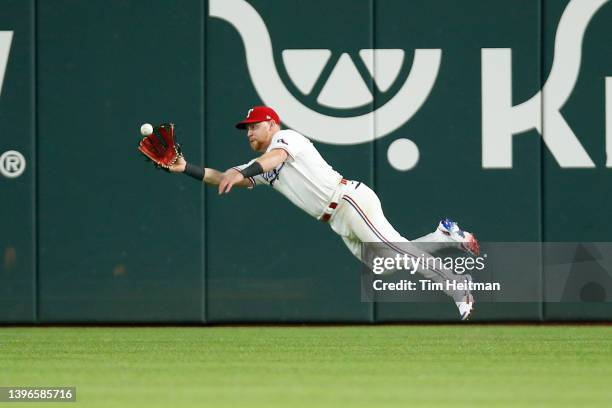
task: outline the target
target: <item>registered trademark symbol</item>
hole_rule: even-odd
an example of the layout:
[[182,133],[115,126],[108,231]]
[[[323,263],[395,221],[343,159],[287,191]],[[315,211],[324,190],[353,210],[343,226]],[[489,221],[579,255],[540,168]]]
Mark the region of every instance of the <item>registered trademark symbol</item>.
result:
[[24,157],[19,151],[10,150],[3,153],[0,157],[0,173],[8,178],[14,178],[18,177],[25,171],[26,165],[26,161]]

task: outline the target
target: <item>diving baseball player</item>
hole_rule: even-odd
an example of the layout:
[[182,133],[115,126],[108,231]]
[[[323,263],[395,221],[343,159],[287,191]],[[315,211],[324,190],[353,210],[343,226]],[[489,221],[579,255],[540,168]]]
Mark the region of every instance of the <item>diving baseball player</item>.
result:
[[[249,143],[253,150],[263,154],[246,164],[233,167],[224,172],[209,168],[203,168],[187,163],[182,156],[168,169],[173,172],[184,173],[208,184],[218,185],[218,194],[228,194],[234,186],[251,188],[262,184],[269,185],[311,216],[329,224],[332,230],[338,234],[352,253],[362,261],[362,242],[376,242],[385,243],[391,251],[416,257],[424,253],[419,243],[446,243],[477,255],[479,251],[479,245],[474,235],[461,230],[456,223],[447,219],[441,221],[434,232],[411,242],[398,233],[385,217],[378,197],[369,187],[361,182],[346,179],[326,162],[308,139],[294,130],[281,130],[279,115],[271,107],[257,106],[249,110],[245,119],[235,125],[239,129],[246,129]],[[474,301],[472,294],[467,290],[448,290],[444,290],[456,303],[462,320],[466,320],[473,311]],[[416,271],[434,282],[470,279],[469,275],[456,275],[452,270],[434,267],[428,269],[421,267]],[[400,248],[396,243],[402,243]]]

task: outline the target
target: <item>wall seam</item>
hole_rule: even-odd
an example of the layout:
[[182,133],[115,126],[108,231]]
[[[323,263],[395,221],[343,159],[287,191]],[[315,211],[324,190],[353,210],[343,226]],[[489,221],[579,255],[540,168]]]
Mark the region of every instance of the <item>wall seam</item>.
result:
[[[372,159],[371,164],[371,171],[372,189],[377,192],[376,180],[377,146],[375,135],[376,129],[376,113],[373,116],[373,121],[371,148]],[[370,0],[371,10],[371,45],[373,49],[376,49],[376,14],[375,0]],[[377,302],[373,301],[371,310],[370,321],[374,324],[377,320],[377,312],[378,308]],[[374,75],[372,75],[371,86],[372,84],[372,93],[374,97],[372,105],[373,111],[376,111],[377,101],[377,92],[375,92]],[[373,56],[372,66],[373,72],[376,73],[376,58]]]
[[39,191],[38,138],[38,54],[38,0],[32,0],[32,42],[33,40],[32,55],[33,84],[32,93],[32,104],[33,112],[32,116],[33,122],[32,126],[33,136],[33,170],[34,183],[33,181],[34,196],[32,213],[34,229],[33,249],[34,259],[34,324],[39,323],[40,317],[40,283],[39,224],[38,220],[39,200]]
[[[202,0],[201,27],[201,53],[200,53],[202,73],[201,96],[201,110],[202,108],[200,129],[201,145],[200,156],[204,167],[206,162],[206,105],[206,84],[207,74],[206,67],[207,39],[206,18],[208,14],[208,0]],[[207,215],[206,197],[207,199],[205,184],[201,184],[201,206],[200,210],[201,224],[201,277],[202,281],[201,294],[201,319],[203,323],[207,323],[208,319],[207,312],[208,309],[207,304],[207,244],[206,236],[207,228]]]
[[[540,321],[545,321],[545,283],[544,258],[543,244],[546,240],[545,233],[544,211],[545,197],[545,181],[544,174],[545,170],[543,142],[544,124],[543,108],[545,102],[543,92],[540,104],[540,127],[542,131],[542,137],[539,144],[540,168],[539,180],[540,182],[540,196],[539,207],[540,211],[539,218],[539,236],[541,241],[540,246],[540,266],[541,288],[541,298],[539,311]],[[545,27],[545,8],[544,6],[545,0],[539,0],[539,7],[540,20],[539,31],[539,39],[540,43],[539,52],[539,69],[540,89],[543,89],[544,81],[544,65]]]

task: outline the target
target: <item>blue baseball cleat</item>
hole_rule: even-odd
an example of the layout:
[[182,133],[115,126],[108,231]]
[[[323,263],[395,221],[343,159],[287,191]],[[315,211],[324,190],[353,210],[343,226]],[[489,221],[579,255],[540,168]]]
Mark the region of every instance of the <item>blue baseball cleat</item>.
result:
[[445,219],[441,220],[438,226],[438,230],[451,239],[461,244],[462,249],[474,256],[478,256],[480,253],[480,246],[476,238],[473,234],[461,229],[456,222],[446,217]]

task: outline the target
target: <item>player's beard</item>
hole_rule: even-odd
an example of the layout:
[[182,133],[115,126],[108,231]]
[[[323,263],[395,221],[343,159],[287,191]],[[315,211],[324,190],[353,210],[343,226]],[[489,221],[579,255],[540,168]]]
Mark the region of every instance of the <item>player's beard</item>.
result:
[[261,147],[261,143],[254,139],[255,140],[249,141],[249,143],[251,148],[255,151],[259,151]]

